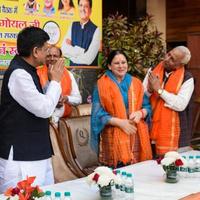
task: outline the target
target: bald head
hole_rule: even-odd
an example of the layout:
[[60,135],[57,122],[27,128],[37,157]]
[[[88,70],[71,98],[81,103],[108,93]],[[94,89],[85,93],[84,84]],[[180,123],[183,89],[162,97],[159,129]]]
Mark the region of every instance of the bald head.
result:
[[191,56],[190,52],[188,48],[183,46],[180,46],[176,47],[166,54],[165,58],[163,62],[164,66],[166,71],[172,71],[178,69],[176,68],[182,67],[189,62],[189,61],[191,57]]
[[175,47],[174,50],[176,50],[182,53],[183,55],[183,57],[181,61],[182,64],[188,64],[188,62],[189,62],[191,58],[191,54],[189,49],[187,47],[183,46],[177,46],[179,47]]

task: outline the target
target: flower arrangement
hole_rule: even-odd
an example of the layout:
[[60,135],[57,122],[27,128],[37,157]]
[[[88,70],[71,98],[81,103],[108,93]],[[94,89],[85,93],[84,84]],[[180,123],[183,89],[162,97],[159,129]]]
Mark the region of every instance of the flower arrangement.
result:
[[113,173],[112,169],[111,169],[107,167],[101,166],[102,167],[97,167],[92,174],[88,175],[86,180],[90,185],[95,184],[97,184],[100,188],[105,186],[117,184],[120,184],[121,181],[119,177],[118,177]]
[[38,199],[44,195],[43,191],[38,187],[40,186],[31,186],[34,181],[36,177],[27,177],[27,179],[25,180],[23,180],[17,183],[17,186],[13,188],[8,188],[4,194],[4,195],[8,197],[7,200],[34,200]]
[[187,164],[187,162],[178,152],[174,151],[170,151],[165,154],[164,158],[163,158],[157,162],[162,165],[164,170],[166,171],[171,170],[177,170],[178,168],[178,167],[182,166],[186,166]]

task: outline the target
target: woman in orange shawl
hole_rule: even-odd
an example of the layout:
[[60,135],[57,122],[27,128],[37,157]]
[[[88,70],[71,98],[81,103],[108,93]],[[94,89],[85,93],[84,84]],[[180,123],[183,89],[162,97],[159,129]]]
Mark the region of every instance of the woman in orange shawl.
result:
[[108,69],[105,73],[97,82],[97,88],[95,88],[93,95],[91,122],[91,144],[93,148],[99,155],[99,163],[112,167],[119,167],[152,158],[150,143],[147,124],[144,122],[144,118],[150,115],[151,111],[149,100],[144,94],[143,87],[141,81],[127,73],[128,67],[126,56],[123,52],[118,50],[110,53],[108,60]]

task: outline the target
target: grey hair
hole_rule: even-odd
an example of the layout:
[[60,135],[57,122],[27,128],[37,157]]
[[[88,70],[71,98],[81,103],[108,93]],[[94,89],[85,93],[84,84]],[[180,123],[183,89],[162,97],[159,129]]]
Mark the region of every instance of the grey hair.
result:
[[175,49],[181,51],[184,55],[184,57],[181,62],[183,64],[188,64],[188,62],[189,62],[191,58],[191,54],[189,49],[187,47],[183,46],[177,46],[179,47],[175,47]]

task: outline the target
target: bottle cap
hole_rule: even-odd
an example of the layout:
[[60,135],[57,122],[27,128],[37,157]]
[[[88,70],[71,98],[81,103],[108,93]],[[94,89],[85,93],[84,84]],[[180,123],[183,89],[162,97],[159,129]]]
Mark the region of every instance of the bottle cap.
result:
[[127,177],[132,177],[132,175],[133,174],[129,173],[128,172]]
[[51,196],[51,191],[46,191],[45,194],[47,196]]
[[126,172],[124,171],[123,170],[122,175],[126,175]]
[[120,170],[116,170],[116,174],[120,174]]
[[189,156],[189,159],[193,159],[194,157],[193,156]]
[[71,193],[70,192],[66,192],[65,191],[64,196],[71,196]]
[[60,197],[61,195],[61,193],[59,192],[55,192],[55,197]]

